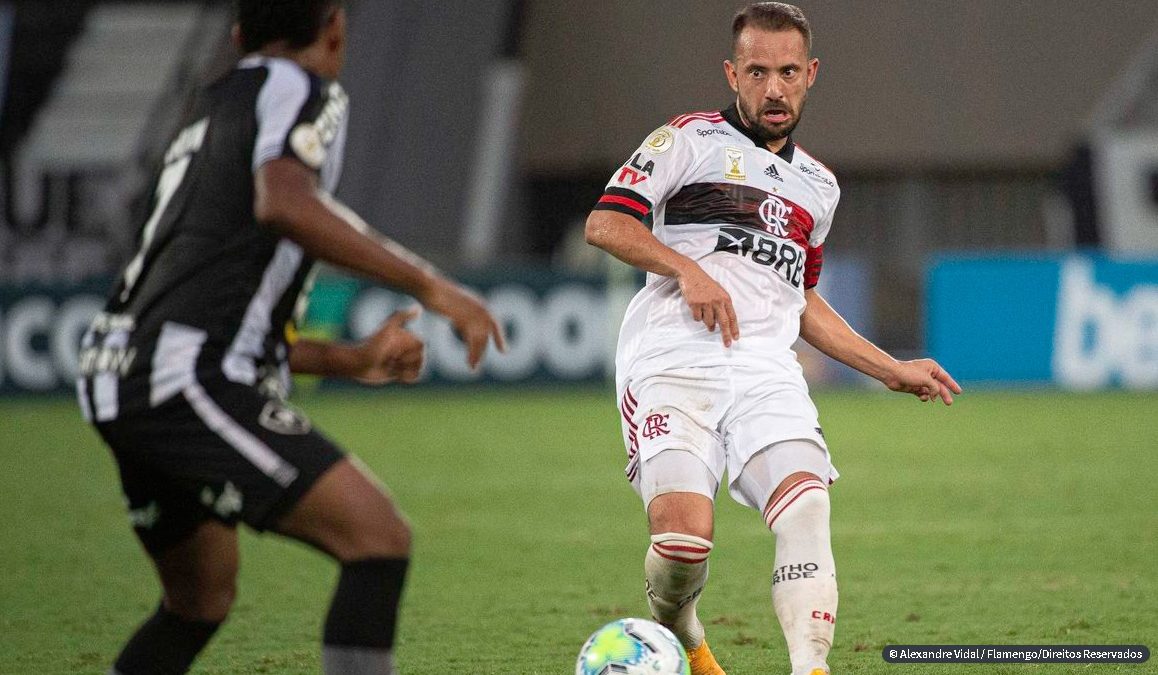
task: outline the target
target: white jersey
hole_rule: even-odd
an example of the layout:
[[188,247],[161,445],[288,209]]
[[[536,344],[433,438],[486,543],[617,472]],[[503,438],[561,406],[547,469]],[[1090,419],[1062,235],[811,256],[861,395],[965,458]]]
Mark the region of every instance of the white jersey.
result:
[[737,364],[737,359],[765,364],[771,369],[800,371],[790,347],[799,336],[800,316],[805,306],[804,289],[817,285],[824,245],[840,195],[834,174],[789,139],[779,152],[771,152],[747,131],[733,106],[722,111],[681,115],[652,133],[624,165],[615,172],[596,208],[632,215],[649,225],[659,241],[693,260],[730,293],[739,323],[740,340],[725,349],[719,331],[712,332],[694,320],[674,278],[648,273],[647,282],[630,303],[620,333],[617,355],[618,380],[672,368]]

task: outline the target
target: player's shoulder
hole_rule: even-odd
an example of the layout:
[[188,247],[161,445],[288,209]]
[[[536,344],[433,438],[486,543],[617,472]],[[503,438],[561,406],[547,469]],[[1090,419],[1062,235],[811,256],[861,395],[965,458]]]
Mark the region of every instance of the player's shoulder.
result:
[[721,111],[717,110],[683,113],[672,118],[665,126],[675,130],[675,132],[693,139],[725,139],[733,134]]
[[708,139],[718,136],[725,137],[730,134],[724,119],[718,110],[687,113],[675,116],[649,134],[642,146],[652,154],[661,154],[677,145],[700,146]]
[[346,99],[346,95],[339,82],[327,80],[304,68],[296,62],[289,59],[259,55],[250,55],[240,61],[235,72],[250,72],[256,75],[257,84],[264,94],[313,98]]
[[823,187],[839,193],[839,186],[835,173],[828,167],[797,143],[794,148],[793,165],[803,174]]

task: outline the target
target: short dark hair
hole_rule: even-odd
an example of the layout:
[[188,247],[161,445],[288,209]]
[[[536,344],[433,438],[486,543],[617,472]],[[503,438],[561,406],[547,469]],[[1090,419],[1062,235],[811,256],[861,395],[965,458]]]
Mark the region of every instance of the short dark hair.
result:
[[756,2],[740,10],[734,17],[732,25],[733,53],[740,35],[744,28],[750,25],[769,31],[798,30],[804,38],[806,50],[810,52],[812,36],[809,22],[801,9],[797,6],[781,2]]
[[342,6],[342,0],[237,0],[237,21],[240,31],[243,51],[247,53],[259,50],[273,42],[285,41],[291,49],[300,49],[312,44],[317,38],[335,10]]

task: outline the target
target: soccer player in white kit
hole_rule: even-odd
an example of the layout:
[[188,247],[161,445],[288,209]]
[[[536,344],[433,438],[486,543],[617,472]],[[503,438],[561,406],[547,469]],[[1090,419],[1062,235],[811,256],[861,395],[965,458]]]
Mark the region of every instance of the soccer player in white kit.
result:
[[730,495],[760,512],[776,539],[771,598],[785,638],[794,675],[825,675],[837,614],[837,589],[830,541],[828,487],[837,477],[792,344],[799,336],[826,354],[877,379],[891,389],[950,404],[961,387],[933,360],[897,361],[852,330],[816,291],[826,238],[840,194],[834,175],[791,139],[817,72],[808,21],[797,6],[761,1],[738,12],[733,21],[733,56],[723,67],[737,102],[724,110],[683,114],[653,132],[614,175],[586,223],[588,242],[647,272],[647,283],[630,304],[621,329],[617,354],[617,389],[628,460],[626,475],[645,503],[652,538],[644,562],[648,602],[655,619],[672,629],[688,651],[694,675],[723,674],[706,643],[695,609],[708,575],[707,563],[713,544],[713,500],[726,468]]

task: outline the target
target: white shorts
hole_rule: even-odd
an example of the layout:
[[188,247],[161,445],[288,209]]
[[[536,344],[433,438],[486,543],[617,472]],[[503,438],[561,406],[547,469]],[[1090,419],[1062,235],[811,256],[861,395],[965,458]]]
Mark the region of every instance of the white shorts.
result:
[[[742,490],[739,478],[751,459],[764,448],[788,441],[808,441],[822,452],[814,454],[798,451],[779,453],[769,469],[766,461],[761,465],[762,483],[773,480],[778,472],[810,471],[830,484],[840,475],[832,465],[816,412],[801,374],[736,365],[721,367],[672,369],[622,382],[619,393],[622,426],[628,458],[626,476],[647,505],[654,496],[667,492],[692,491],[713,498],[726,470],[729,478],[729,492],[736,501],[759,510],[765,506],[758,496],[763,486],[753,486]],[[652,463],[663,452],[665,457]],[[683,453],[664,453],[677,449]],[[697,462],[687,461],[690,454]]]

